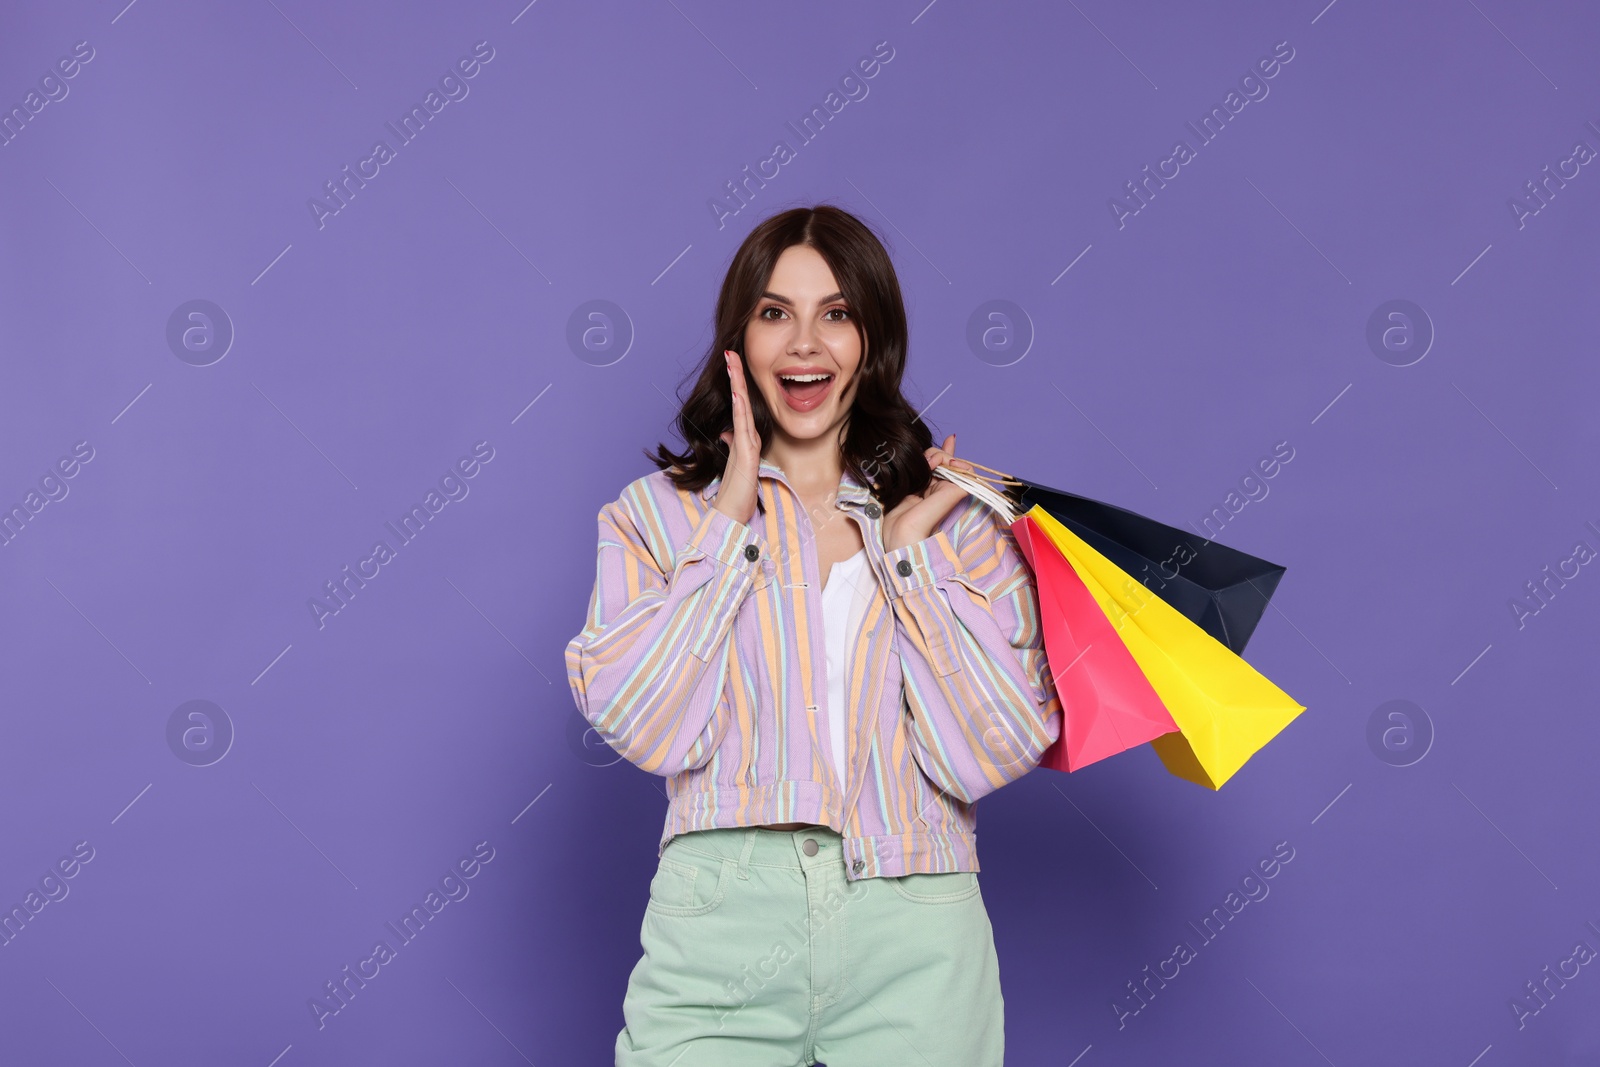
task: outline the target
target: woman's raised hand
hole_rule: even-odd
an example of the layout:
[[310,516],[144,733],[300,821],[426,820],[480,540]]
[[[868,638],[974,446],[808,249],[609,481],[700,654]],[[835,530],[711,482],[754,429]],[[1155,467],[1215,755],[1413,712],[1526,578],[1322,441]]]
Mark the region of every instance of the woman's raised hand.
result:
[[758,474],[761,455],[761,440],[756,430],[747,394],[747,384],[740,355],[732,350],[724,350],[732,394],[732,430],[721,433],[720,438],[728,447],[729,453],[713,506],[738,522],[748,524],[754,516],[757,499]]
[[[969,495],[962,488],[944,478],[932,478],[926,492],[920,495],[910,493],[885,516],[883,532],[886,551],[893,551],[929,537],[954,507]],[[971,465],[954,457],[955,438],[953,434],[946,437],[942,448],[930,448],[924,453],[931,469],[944,465],[971,472]]]

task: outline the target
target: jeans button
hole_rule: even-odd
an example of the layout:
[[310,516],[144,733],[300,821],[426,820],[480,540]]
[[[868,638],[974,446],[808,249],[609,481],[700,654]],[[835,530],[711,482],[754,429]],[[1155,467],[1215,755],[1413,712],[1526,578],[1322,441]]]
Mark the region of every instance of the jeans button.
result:
[[802,851],[808,856],[813,856],[817,854],[818,850],[817,842],[813,839],[807,838],[802,842]]

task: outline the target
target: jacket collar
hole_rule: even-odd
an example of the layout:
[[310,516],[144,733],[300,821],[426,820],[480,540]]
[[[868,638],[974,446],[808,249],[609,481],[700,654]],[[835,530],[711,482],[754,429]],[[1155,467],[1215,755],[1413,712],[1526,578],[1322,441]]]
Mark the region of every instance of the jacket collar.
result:
[[[842,504],[850,504],[863,505],[873,497],[870,488],[862,485],[852,477],[849,471],[845,470],[842,475],[837,492],[837,503]],[[759,462],[758,477],[770,477],[792,489],[781,468],[764,458]],[[700,491],[702,500],[709,500],[714,496],[721,481],[721,475],[715,477]]]

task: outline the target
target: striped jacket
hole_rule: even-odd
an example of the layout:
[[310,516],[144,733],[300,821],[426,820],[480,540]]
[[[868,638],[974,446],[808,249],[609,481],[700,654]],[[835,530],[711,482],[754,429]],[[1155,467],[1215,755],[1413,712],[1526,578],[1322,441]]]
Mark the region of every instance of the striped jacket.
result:
[[850,655],[846,692],[853,728],[844,745],[850,780],[841,782],[832,761],[819,568],[810,517],[779,467],[760,462],[757,514],[745,525],[711,507],[720,479],[698,492],[678,489],[661,470],[638,479],[600,511],[597,575],[586,624],[565,650],[568,679],[581,713],[612,748],[640,768],[668,778],[669,805],[658,852],[677,834],[698,829],[796,821],[824,824],[841,833],[849,878],[977,870],[975,802],[1030,770],[1059,735],[1061,706],[1043,652],[1035,586],[1008,526],[972,497],[957,505],[929,538],[892,552],[883,549],[881,505],[846,472],[833,505],[860,526],[876,586]]

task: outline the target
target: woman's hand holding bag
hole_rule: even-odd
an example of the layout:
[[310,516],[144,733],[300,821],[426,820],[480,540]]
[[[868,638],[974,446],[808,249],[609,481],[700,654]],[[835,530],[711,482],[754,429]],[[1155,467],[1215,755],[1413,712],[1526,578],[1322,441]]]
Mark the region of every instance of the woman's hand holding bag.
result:
[[[955,484],[942,478],[931,479],[928,489],[922,495],[910,494],[885,515],[883,528],[884,546],[887,551],[894,551],[928,538],[956,505],[968,497],[967,491]],[[942,448],[928,448],[925,453],[931,470],[946,464],[958,470],[971,471],[971,466],[954,458],[955,434],[946,437]]]

